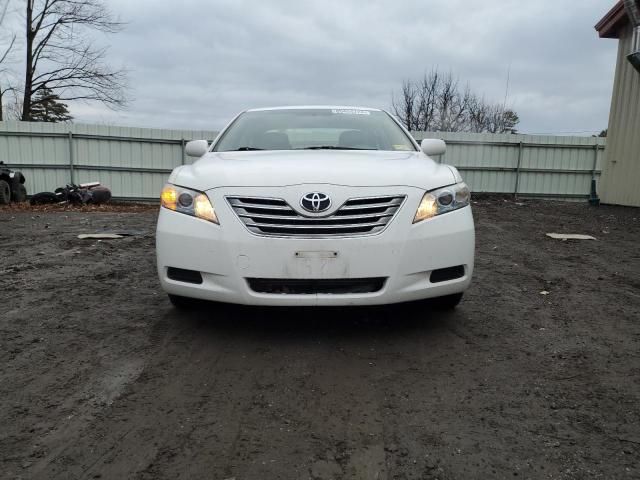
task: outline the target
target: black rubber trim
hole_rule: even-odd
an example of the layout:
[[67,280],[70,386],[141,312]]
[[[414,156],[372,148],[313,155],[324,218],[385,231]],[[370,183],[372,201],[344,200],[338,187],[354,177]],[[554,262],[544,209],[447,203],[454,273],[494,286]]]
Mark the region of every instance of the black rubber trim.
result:
[[376,278],[344,279],[279,279],[247,278],[248,286],[255,292],[269,294],[354,294],[373,293],[381,291],[387,278],[381,277]]

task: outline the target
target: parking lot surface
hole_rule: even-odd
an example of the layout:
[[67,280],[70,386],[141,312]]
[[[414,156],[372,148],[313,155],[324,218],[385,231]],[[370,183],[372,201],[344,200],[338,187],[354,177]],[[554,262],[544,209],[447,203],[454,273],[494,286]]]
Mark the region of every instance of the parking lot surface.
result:
[[[155,270],[154,229],[157,211],[147,208],[86,211],[3,208],[0,217],[0,477],[52,479],[119,478],[310,479],[640,478],[640,210],[555,202],[488,199],[473,204],[477,227],[477,261],[474,283],[456,312],[440,313],[409,305],[369,309],[270,309],[212,305],[188,315],[174,310],[159,288]],[[79,240],[77,234],[132,229],[140,234],[118,240]],[[591,234],[598,240],[562,241],[545,237],[549,233]]]

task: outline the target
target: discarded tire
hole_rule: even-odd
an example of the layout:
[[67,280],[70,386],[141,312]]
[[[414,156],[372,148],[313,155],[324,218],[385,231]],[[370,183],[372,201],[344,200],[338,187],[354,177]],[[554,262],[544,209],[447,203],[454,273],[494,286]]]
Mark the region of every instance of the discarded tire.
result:
[[9,184],[5,181],[4,180],[0,180],[0,205],[5,205],[10,203],[11,199],[11,192]]
[[51,192],[43,192],[35,194],[31,197],[30,202],[31,205],[37,205],[52,204],[59,203],[60,199],[55,193]]
[[104,187],[95,187],[90,190],[91,196],[91,203],[100,204],[108,202],[111,198],[111,192],[108,188]]

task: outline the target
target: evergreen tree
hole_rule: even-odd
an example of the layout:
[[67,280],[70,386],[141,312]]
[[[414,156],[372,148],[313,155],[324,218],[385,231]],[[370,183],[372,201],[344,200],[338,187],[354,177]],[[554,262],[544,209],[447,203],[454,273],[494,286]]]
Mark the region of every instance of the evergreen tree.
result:
[[66,104],[60,101],[59,96],[53,93],[50,89],[44,88],[37,93],[31,107],[31,121],[38,122],[50,122],[55,123],[72,121],[73,119],[69,112]]

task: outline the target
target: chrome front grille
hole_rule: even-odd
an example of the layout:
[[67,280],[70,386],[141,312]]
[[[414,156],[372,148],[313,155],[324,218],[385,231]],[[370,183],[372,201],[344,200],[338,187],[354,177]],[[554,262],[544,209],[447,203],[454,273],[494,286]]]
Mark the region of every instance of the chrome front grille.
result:
[[381,232],[391,220],[405,200],[405,196],[397,195],[348,199],[339,209],[327,216],[305,216],[297,212],[284,199],[240,196],[226,198],[236,214],[251,232],[258,235],[317,238],[323,237],[372,235]]

